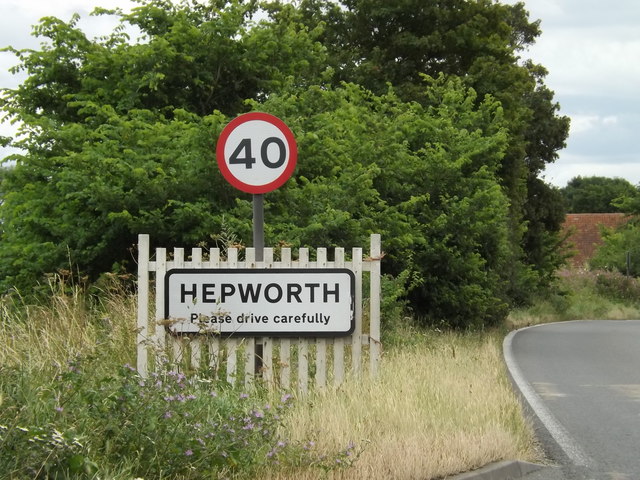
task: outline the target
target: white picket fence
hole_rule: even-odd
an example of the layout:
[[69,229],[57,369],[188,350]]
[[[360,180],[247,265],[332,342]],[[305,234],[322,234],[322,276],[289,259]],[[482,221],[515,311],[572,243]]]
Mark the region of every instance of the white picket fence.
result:
[[[268,385],[284,389],[296,389],[305,393],[311,386],[322,387],[330,384],[339,385],[349,375],[376,375],[381,357],[380,326],[380,263],[382,256],[380,234],[371,235],[369,256],[363,257],[363,248],[352,248],[351,259],[347,260],[344,248],[335,248],[332,262],[328,260],[327,248],[317,248],[315,261],[310,259],[309,249],[300,247],[294,260],[291,248],[280,248],[278,259],[274,258],[274,248],[264,248],[263,262],[255,262],[255,250],[247,247],[241,260],[239,249],[229,248],[224,259],[221,250],[215,247],[206,251],[195,247],[186,259],[184,248],[175,248],[169,258],[165,248],[156,248],[154,258],[150,258],[150,237],[144,234],[138,236],[138,305],[137,368],[142,375],[146,375],[155,368],[155,362],[169,361],[183,369],[191,371],[201,371],[232,383],[243,382],[248,385],[258,379]],[[355,273],[355,328],[351,336],[330,338],[221,337],[214,335],[185,334],[179,335],[168,333],[164,325],[165,273],[172,268],[233,269],[261,268],[298,269],[347,268]],[[363,301],[363,283],[369,285],[369,298]]]

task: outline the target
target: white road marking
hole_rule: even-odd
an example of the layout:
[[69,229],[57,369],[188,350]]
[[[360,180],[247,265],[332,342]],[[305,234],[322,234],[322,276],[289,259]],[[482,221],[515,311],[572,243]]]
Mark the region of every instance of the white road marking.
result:
[[503,350],[505,361],[512,377],[514,382],[534,412],[538,417],[544,426],[566,455],[575,465],[582,466],[589,468],[593,464],[592,460],[572,438],[564,427],[547,408],[541,398],[535,391],[531,385],[525,379],[513,356],[512,349],[512,339],[519,330],[510,332],[506,337],[503,343]]

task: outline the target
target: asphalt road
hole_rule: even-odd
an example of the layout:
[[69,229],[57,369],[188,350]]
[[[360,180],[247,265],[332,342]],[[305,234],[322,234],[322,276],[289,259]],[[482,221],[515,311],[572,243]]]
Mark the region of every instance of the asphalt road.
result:
[[606,479],[615,480],[640,479],[640,321],[579,321],[541,325],[513,332],[505,339],[505,358],[514,382],[535,415],[536,430],[549,457],[558,466],[527,475],[525,479]]

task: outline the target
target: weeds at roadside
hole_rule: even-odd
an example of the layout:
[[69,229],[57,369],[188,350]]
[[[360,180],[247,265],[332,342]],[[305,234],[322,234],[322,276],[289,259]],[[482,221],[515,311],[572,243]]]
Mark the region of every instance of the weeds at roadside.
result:
[[0,414],[0,471],[14,478],[90,478],[104,475],[105,470],[120,471],[120,475],[143,478],[199,478],[246,477],[259,466],[290,461],[309,467],[339,467],[347,461],[343,451],[337,451],[320,461],[309,441],[291,442],[282,434],[281,423],[294,398],[286,393],[275,403],[270,403],[265,392],[244,392],[170,370],[153,373],[144,379],[129,365],[120,366],[110,374],[93,375],[95,358],[77,358],[70,361],[45,383],[41,377],[36,385],[30,374],[17,367],[0,367],[2,402]]
[[578,270],[560,272],[555,289],[549,291],[544,298],[539,298],[532,306],[513,310],[508,317],[507,324],[509,328],[518,328],[543,323],[574,320],[607,319],[619,320],[640,318],[640,284],[637,279],[615,273],[599,271],[595,272]]

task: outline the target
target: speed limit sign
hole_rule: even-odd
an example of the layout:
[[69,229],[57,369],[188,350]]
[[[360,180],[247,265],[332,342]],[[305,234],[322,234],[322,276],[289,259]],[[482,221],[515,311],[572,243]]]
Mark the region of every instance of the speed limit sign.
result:
[[236,188],[247,193],[258,194],[266,193],[276,189],[284,184],[292,174],[295,169],[297,158],[297,147],[293,134],[284,122],[272,115],[259,112],[252,112],[240,116],[231,121],[222,131],[218,140],[216,151],[216,157],[219,168],[225,179]]

